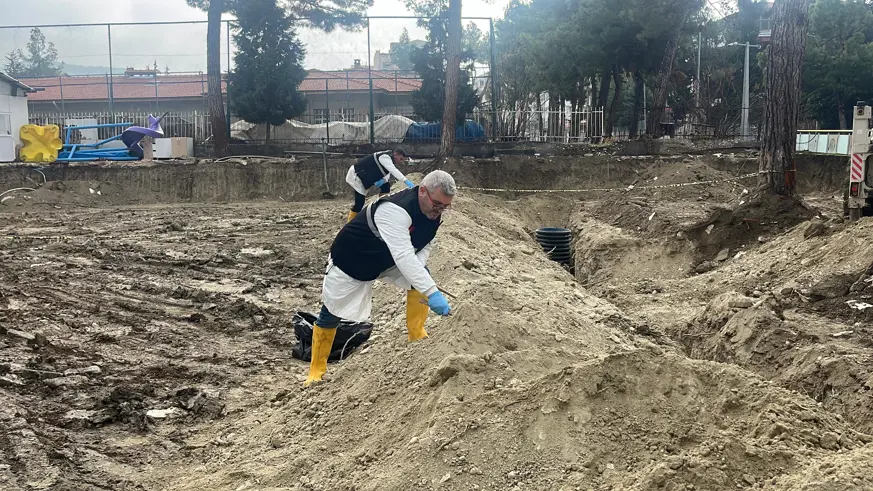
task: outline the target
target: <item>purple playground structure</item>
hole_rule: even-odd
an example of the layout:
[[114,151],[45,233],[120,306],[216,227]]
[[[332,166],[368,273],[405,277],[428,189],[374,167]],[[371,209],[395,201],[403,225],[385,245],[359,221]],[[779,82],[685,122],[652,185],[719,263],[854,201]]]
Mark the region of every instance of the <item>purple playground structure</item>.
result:
[[[67,162],[74,162],[104,160],[133,161],[142,159],[144,155],[140,142],[146,136],[157,138],[163,137],[164,133],[159,123],[167,113],[156,119],[153,115],[148,115],[148,127],[136,126],[131,123],[121,123],[75,126],[67,126],[64,145],[56,161]],[[71,143],[72,130],[76,130],[100,128],[118,128],[125,127],[121,134],[91,144],[77,144]],[[106,143],[121,139],[126,148],[112,147],[105,147]]]

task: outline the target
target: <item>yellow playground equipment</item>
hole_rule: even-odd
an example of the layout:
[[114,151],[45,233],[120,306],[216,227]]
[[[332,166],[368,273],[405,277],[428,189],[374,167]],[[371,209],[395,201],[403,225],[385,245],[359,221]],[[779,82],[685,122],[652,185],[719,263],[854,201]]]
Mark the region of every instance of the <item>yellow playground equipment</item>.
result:
[[20,158],[26,162],[38,162],[49,163],[57,160],[59,151],[63,148],[63,143],[59,137],[60,131],[58,125],[47,125],[43,126],[31,124],[21,126],[20,135],[23,145],[20,151]]

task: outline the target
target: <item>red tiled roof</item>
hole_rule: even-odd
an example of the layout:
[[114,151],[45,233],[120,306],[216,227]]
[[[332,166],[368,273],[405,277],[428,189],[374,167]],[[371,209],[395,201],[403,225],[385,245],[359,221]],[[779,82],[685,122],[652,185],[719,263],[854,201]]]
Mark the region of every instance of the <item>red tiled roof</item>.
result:
[[[104,76],[63,76],[43,78],[21,78],[21,82],[31,87],[44,90],[29,94],[28,98],[32,101],[73,100],[108,100],[108,78]],[[330,92],[367,91],[369,87],[367,70],[352,70],[337,72],[311,70],[300,86],[301,91],[313,93],[325,92],[325,84]],[[161,75],[157,77],[157,97],[161,99],[184,98],[200,98],[207,92],[206,74],[200,75]],[[124,75],[115,75],[112,80],[113,95],[115,100],[134,99],[155,99],[156,81],[149,77],[128,77]],[[372,71],[374,91],[393,93],[407,93],[421,88],[421,80],[412,78],[407,74],[390,71]],[[226,81],[222,79],[222,92],[226,92]]]

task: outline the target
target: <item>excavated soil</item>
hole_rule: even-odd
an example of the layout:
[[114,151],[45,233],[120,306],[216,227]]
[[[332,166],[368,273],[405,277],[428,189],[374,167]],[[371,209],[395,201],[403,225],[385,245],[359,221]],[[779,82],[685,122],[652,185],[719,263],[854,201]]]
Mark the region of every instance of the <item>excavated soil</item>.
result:
[[[576,185],[565,176],[543,188],[578,189],[574,194],[461,193],[441,232],[429,267],[440,285],[457,297],[451,317],[428,319],[429,339],[406,343],[403,292],[377,282],[371,339],[344,361],[331,364],[324,384],[302,389],[308,365],[291,357],[293,313],[317,310],[327,250],[345,215],[347,200],[289,203],[122,205],[124,195],[99,193],[120,185],[108,178],[43,185],[27,199],[17,192],[0,212],[0,488],[15,490],[672,490],[871,490],[873,344],[869,341],[873,294],[873,222],[843,223],[830,189],[788,202],[758,194],[745,175],[754,170],[752,155],[615,161],[611,177],[578,168]],[[571,226],[575,233],[575,275],[544,257],[531,235],[540,226]],[[475,171],[457,171],[458,184],[494,188],[497,161]]]

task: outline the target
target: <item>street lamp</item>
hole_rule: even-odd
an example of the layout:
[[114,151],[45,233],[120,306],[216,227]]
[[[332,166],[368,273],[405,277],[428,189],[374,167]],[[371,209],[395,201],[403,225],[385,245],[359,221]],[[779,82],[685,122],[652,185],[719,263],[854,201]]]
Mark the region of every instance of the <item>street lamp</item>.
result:
[[753,47],[760,50],[761,45],[753,45],[747,42],[743,43],[732,42],[726,46],[745,46],[744,80],[742,106],[741,129],[742,138],[744,141],[749,139],[749,93],[750,89],[749,84],[749,76],[750,48]]

